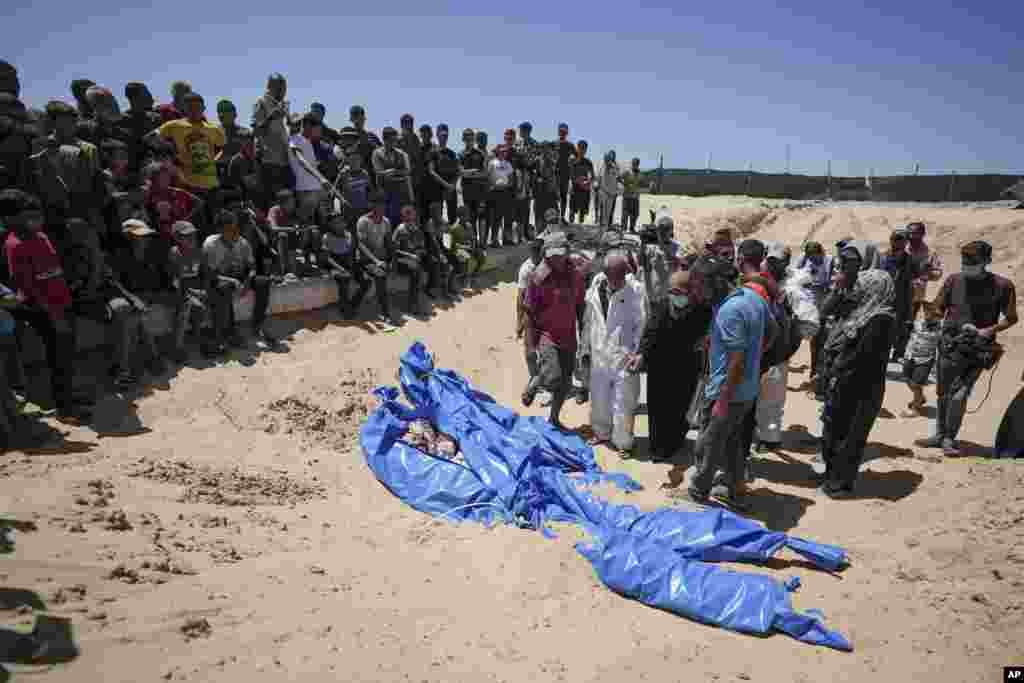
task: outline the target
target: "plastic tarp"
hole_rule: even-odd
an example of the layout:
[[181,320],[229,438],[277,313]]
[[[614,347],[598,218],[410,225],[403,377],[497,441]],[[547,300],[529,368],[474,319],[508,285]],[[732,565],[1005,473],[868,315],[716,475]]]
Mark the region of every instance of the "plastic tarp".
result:
[[782,287],[784,294],[788,299],[796,319],[799,332],[802,338],[814,337],[820,329],[820,313],[816,303],[814,294],[810,289],[813,279],[808,269],[801,269],[789,268],[787,275]]
[[[760,524],[721,508],[689,511],[669,507],[649,512],[604,501],[589,490],[594,483],[609,482],[625,490],[640,490],[639,484],[626,475],[602,472],[591,448],[577,435],[556,430],[545,418],[518,415],[450,370],[437,369],[425,347],[417,342],[401,357],[400,378],[404,402],[398,389],[385,386],[374,391],[381,403],[362,426],[360,438],[367,464],[385,487],[415,509],[436,515],[491,524],[501,521],[549,533],[547,522],[567,522],[583,526],[593,541],[576,546],[605,585],[624,596],[702,622],[748,633],[767,634],[777,630],[809,643],[850,651],[850,643],[840,634],[827,628],[819,614],[794,610],[789,595],[800,583],[795,577],[784,583],[769,576],[726,570],[713,562],[764,563],[783,548],[791,549],[822,569],[836,571],[849,563],[844,549],[768,530]],[[425,418],[458,440],[465,464],[430,455],[401,440],[411,420]]]

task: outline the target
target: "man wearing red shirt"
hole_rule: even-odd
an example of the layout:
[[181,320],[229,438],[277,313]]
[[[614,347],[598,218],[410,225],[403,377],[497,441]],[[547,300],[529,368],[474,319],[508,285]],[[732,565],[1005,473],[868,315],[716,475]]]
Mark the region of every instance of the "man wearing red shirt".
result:
[[43,215],[41,205],[36,197],[12,189],[0,195],[0,214],[5,215],[5,221],[12,229],[4,245],[5,257],[19,305],[11,309],[12,316],[19,321],[29,324],[38,332],[44,343],[51,376],[51,387],[59,419],[71,421],[84,421],[90,417],[89,412],[77,406],[72,391],[74,339],[67,313],[71,302],[71,294],[65,281],[60,259],[50,240],[43,232]]
[[564,233],[556,232],[545,237],[544,260],[532,273],[526,295],[527,322],[526,339],[528,353],[536,354],[538,372],[530,380],[521,398],[525,406],[531,405],[537,392],[543,387],[552,394],[550,421],[558,429],[564,429],[560,421],[560,412],[571,388],[577,343],[577,329],[585,302],[585,274],[568,258],[568,242]]

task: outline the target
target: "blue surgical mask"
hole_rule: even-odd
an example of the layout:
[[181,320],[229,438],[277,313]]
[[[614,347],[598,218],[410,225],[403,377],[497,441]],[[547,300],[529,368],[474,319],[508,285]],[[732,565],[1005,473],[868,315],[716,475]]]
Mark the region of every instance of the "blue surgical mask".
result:
[[669,294],[669,299],[671,304],[675,309],[679,310],[686,307],[688,304],[688,296],[684,294]]

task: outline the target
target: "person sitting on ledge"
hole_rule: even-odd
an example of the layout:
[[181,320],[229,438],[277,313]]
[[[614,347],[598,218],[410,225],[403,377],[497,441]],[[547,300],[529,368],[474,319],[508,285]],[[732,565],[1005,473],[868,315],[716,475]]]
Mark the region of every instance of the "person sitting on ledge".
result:
[[245,344],[235,331],[234,301],[236,295],[250,287],[256,296],[252,316],[252,329],[258,340],[271,347],[276,346],[277,340],[265,330],[264,325],[269,306],[270,282],[269,277],[253,275],[255,263],[251,245],[241,235],[237,216],[231,211],[221,210],[214,221],[220,232],[207,238],[202,247],[202,256],[208,285],[207,294],[214,320],[214,343],[210,350],[218,354],[223,353],[227,344],[238,347]]

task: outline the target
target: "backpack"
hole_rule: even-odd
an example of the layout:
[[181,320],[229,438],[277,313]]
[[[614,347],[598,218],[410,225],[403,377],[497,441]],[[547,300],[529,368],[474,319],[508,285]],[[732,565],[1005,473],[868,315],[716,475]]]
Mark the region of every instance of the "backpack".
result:
[[782,297],[782,302],[771,305],[771,312],[779,329],[779,333],[771,346],[762,354],[761,367],[762,374],[772,367],[788,361],[794,355],[801,345],[802,339],[797,332],[795,322],[795,316],[787,297]]

